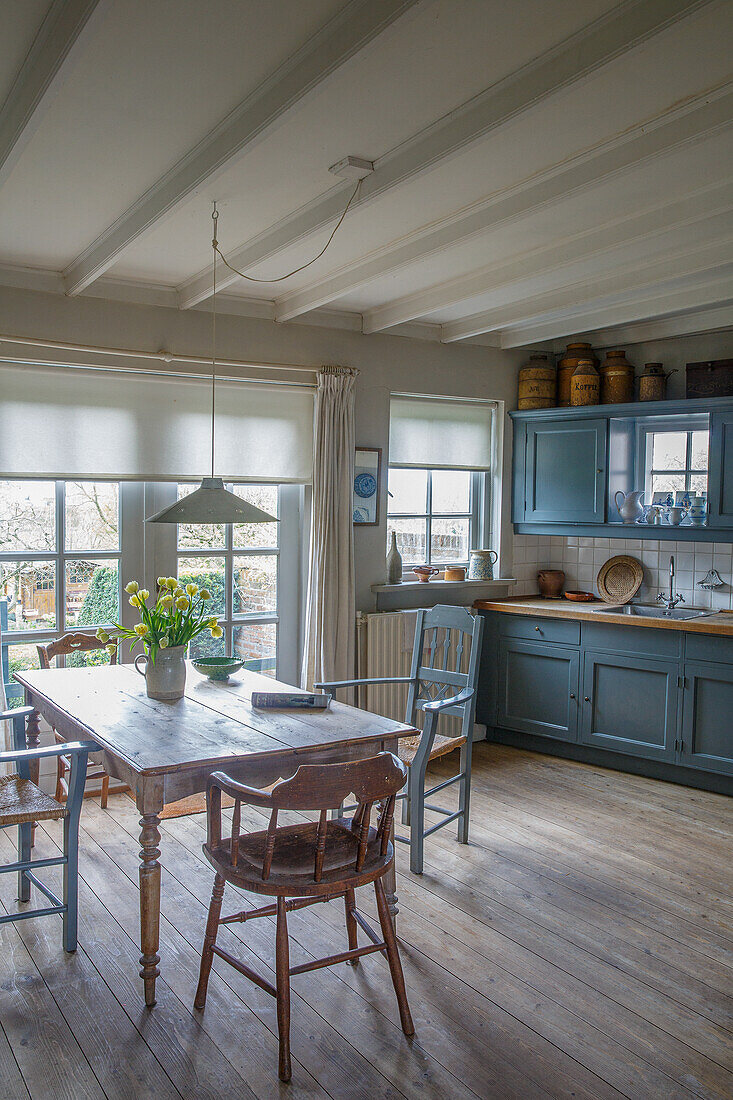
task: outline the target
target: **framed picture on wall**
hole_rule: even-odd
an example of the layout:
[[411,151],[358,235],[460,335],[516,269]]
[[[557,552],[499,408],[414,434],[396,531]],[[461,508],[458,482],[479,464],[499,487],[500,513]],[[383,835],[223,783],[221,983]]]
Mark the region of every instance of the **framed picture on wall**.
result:
[[355,454],[353,494],[353,524],[378,526],[381,468],[381,448],[356,448]]

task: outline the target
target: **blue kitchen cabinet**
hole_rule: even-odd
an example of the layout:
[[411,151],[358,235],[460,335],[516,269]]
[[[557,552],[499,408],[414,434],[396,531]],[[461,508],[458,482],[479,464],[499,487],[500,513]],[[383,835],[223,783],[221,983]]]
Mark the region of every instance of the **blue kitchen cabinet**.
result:
[[733,528],[733,410],[724,410],[712,412],[710,419],[710,437],[708,499],[709,503],[708,526],[716,528]]
[[577,737],[579,666],[579,649],[556,644],[528,641],[511,637],[500,637],[498,651],[498,682],[496,716],[497,726],[566,741],[575,741]]
[[520,463],[524,492],[515,493],[515,522],[604,523],[606,518],[607,456],[608,421],[604,419],[569,419],[530,422],[526,424],[524,463]]
[[679,747],[679,763],[689,767],[733,775],[733,665],[717,664],[704,661],[686,661],[684,667],[684,686],[682,736]]
[[616,654],[586,649],[583,656],[581,743],[652,759],[674,761],[678,706],[678,679],[679,665],[677,660]]

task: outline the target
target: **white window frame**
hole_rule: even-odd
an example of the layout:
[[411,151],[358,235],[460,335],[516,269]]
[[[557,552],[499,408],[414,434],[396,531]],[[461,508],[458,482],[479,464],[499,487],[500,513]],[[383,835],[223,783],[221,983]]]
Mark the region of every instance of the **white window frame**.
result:
[[[431,557],[431,537],[432,521],[436,519],[469,519],[469,550],[487,545],[490,541],[491,519],[492,514],[491,499],[491,489],[492,479],[489,471],[479,470],[470,471],[470,488],[469,511],[452,513],[436,512],[432,511],[432,473],[441,469],[440,467],[408,467],[390,464],[389,469],[424,469],[427,473],[426,512],[407,512],[401,513],[391,512],[389,508],[389,497],[387,503],[387,530],[389,535],[391,519],[414,519],[426,522],[426,556],[424,562],[413,562],[403,561],[403,575],[412,573],[411,567],[420,564],[433,564]],[[468,566],[468,559],[456,559],[455,561],[434,563],[436,567],[443,569],[455,566]]]
[[[55,552],[29,551],[0,551],[0,560],[53,562],[56,572],[56,628],[52,630],[7,631],[2,638],[3,646],[46,644],[75,629],[91,634],[93,627],[65,623],[65,563],[71,560],[118,559],[118,603],[122,624],[130,629],[137,620],[137,614],[123,594],[123,584],[134,578],[151,592],[155,591],[157,575],[175,575],[177,567],[177,526],[172,524],[146,524],[144,518],[177,499],[177,483],[119,482],[118,514],[119,546],[117,551],[65,551],[64,483],[88,479],[28,478],[33,481],[55,481]],[[299,657],[302,635],[303,578],[308,556],[304,553],[306,486],[282,483],[279,487],[279,525],[277,613],[232,615],[232,591],[227,583],[222,624],[227,626],[227,645],[231,645],[232,627],[252,622],[275,621],[277,631],[277,678],[293,685],[299,682]],[[232,548],[225,551],[211,550],[202,552],[182,549],[181,557],[214,556],[229,552],[232,557],[273,553],[267,549]],[[124,642],[119,649],[119,660],[131,662],[135,655]],[[13,687],[12,682],[6,685],[9,700],[17,697]],[[115,482],[113,478],[93,480]],[[5,478],[10,482],[25,479]],[[109,627],[109,623],[94,624]]]
[[[637,446],[637,469],[642,475],[646,502],[652,504],[652,474],[666,474],[678,476],[683,475],[685,480],[685,491],[690,491],[690,479],[693,474],[705,473],[709,478],[709,465],[704,469],[692,468],[691,461],[692,433],[696,431],[709,431],[709,417],[708,413],[694,414],[690,413],[675,417],[655,419],[653,423],[646,423],[638,425]],[[686,458],[684,469],[670,470],[653,469],[652,464],[653,441],[650,437],[668,432],[687,433]]]

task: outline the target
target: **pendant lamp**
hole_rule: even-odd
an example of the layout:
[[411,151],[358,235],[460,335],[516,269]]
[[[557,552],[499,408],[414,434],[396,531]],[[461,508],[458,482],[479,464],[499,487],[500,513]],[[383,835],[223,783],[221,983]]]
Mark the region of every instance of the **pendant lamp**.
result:
[[216,383],[216,297],[217,229],[218,211],[214,202],[212,211],[213,233],[212,351],[211,426],[211,476],[202,478],[200,487],[191,494],[147,518],[146,523],[211,524],[277,522],[276,518],[248,502],[225,488],[222,478],[214,475],[215,405]]

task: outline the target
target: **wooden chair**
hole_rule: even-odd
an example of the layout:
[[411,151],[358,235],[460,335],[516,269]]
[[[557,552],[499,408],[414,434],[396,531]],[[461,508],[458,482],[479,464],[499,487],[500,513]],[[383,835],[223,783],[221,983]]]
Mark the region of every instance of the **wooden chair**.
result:
[[[214,955],[220,957],[276,999],[279,1034],[279,1076],[285,1081],[291,1078],[290,1039],[290,976],[345,961],[356,965],[361,955],[378,951],[386,952],[404,1033],[414,1035],[397,944],[382,880],[393,864],[394,853],[390,838],[396,792],[405,784],[406,767],[390,753],[383,752],[374,757],[344,764],[302,765],[292,777],[263,790],[251,788],[218,771],[212,774],[207,783],[208,836],[203,850],[216,873],[203,946],[199,982],[194,1004],[199,1011],[205,1007],[208,981]],[[293,967],[289,965],[287,911],[343,897],[349,950]],[[276,987],[215,943],[220,925],[276,914]],[[276,903],[224,917],[220,916],[226,882],[248,891],[277,897]],[[382,939],[355,906],[355,889],[373,881]],[[241,835],[241,803],[270,810],[268,829]],[[278,814],[280,810],[320,811],[319,821],[278,827]],[[353,819],[328,820],[328,811],[353,792],[358,804]],[[230,837],[221,837],[221,792],[235,799]],[[369,824],[374,803],[381,803],[376,828]],[[372,942],[360,948],[357,941],[358,926]]]
[[[0,777],[0,828],[18,825],[18,862],[0,867],[0,873],[18,871],[18,899],[22,902],[29,901],[32,882],[51,903],[48,907],[0,915],[0,924],[55,913],[61,914],[63,919],[63,948],[70,953],[77,949],[78,892],[78,831],[86,774],[88,752],[96,747],[93,743],[71,742],[45,748],[26,749],[25,719],[34,711],[30,706],[0,713],[0,722],[8,720],[13,723],[13,750],[0,752],[0,765],[17,761],[17,773]],[[41,791],[30,779],[30,762],[63,753],[70,759],[69,795],[64,806]],[[32,829],[35,822],[63,818],[63,856],[31,860]],[[36,876],[33,868],[63,865],[63,890],[61,899]]]
[[[97,651],[105,648],[105,644],[94,636],[80,632],[66,634],[47,645],[37,645],[40,667],[45,670],[51,667],[51,662],[60,655],[67,656],[77,652]],[[67,756],[62,754],[57,758],[57,776],[55,797],[59,803],[68,795],[68,779],[72,762]],[[102,808],[106,808],[110,789],[110,777],[101,766],[93,763],[88,767],[87,780],[101,779],[100,803]],[[118,785],[111,788],[111,793],[122,793],[128,791],[129,787],[125,785]],[[53,729],[56,744],[63,744],[63,738]],[[110,664],[117,664],[117,652],[110,657]],[[93,790],[85,793],[83,797],[93,797],[97,792]]]
[[[410,675],[406,677],[388,677],[317,683],[315,689],[329,691],[361,685],[408,684],[405,724],[415,726],[418,711],[424,714],[422,735],[400,739],[398,754],[409,769],[408,789],[397,797],[403,801],[402,822],[410,827],[410,838],[395,838],[410,845],[410,868],[413,873],[422,874],[424,859],[424,839],[453,820],[458,820],[458,840],[468,844],[469,828],[472,737],[475,714],[475,697],[481,651],[483,620],[479,615],[473,616],[464,608],[437,604],[432,610],[418,610]],[[453,777],[425,790],[425,776],[428,762],[457,748],[461,749],[459,771]],[[455,783],[460,783],[458,810],[452,811],[425,801],[430,796]],[[441,713],[461,718],[460,733],[452,737],[436,734],[437,721]],[[441,815],[444,819],[425,830],[424,815],[426,808]]]

